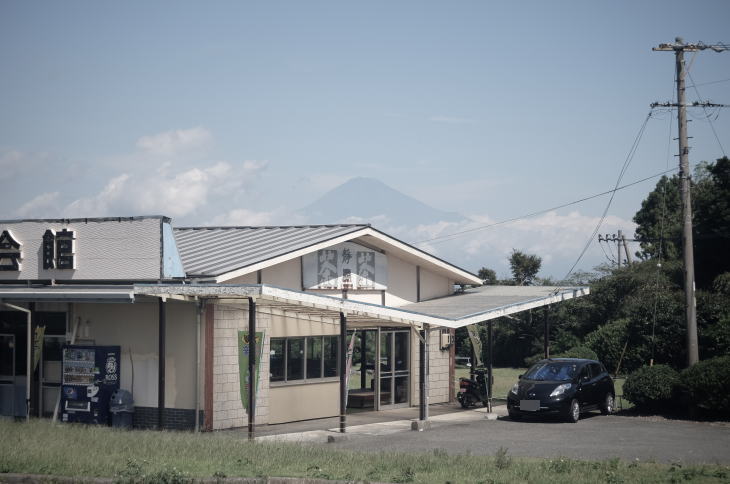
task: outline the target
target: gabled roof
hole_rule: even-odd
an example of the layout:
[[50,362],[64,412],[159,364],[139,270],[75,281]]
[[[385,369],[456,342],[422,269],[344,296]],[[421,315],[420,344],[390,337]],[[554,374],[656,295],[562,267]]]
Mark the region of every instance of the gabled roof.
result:
[[341,238],[357,232],[369,226],[365,225],[315,225],[308,226],[220,227],[191,227],[175,228],[174,232],[184,269],[189,277],[215,277],[265,262],[274,260],[279,257]]
[[470,284],[480,284],[481,280],[475,275],[375,229],[369,225],[320,225],[298,226],[234,227],[186,227],[173,229],[185,271],[188,277],[213,279],[218,283],[293,259],[326,247],[349,241],[379,249],[420,266],[428,268],[438,273],[446,274],[457,283]]

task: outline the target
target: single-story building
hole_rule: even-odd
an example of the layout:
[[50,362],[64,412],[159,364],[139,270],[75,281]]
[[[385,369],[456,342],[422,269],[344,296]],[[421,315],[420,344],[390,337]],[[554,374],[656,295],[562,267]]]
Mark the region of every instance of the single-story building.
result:
[[93,380],[79,362],[84,356],[64,354],[63,344],[119,348],[111,368],[119,374],[118,387],[130,391],[134,399],[134,425],[144,427],[223,429],[340,416],[344,430],[346,407],[381,409],[450,401],[455,395],[453,329],[588,294],[588,288],[483,286],[463,291],[454,288],[482,283],[476,275],[366,225],[247,227],[173,227],[170,219],[163,216],[18,220],[0,221],[0,414],[19,417],[54,415],[64,420],[72,413],[86,410],[59,404],[59,394],[72,399],[71,381]]

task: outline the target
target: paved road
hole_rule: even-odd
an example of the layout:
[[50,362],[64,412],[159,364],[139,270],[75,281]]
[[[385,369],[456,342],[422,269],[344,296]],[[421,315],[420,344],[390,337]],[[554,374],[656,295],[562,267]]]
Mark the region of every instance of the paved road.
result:
[[341,449],[380,452],[429,452],[440,448],[451,454],[494,455],[501,446],[508,449],[508,455],[517,456],[552,458],[562,456],[575,459],[600,460],[616,457],[627,460],[666,462],[730,464],[730,424],[668,420],[652,417],[604,416],[597,413],[585,416],[576,424],[553,421],[513,421],[502,415],[496,420],[487,420],[483,414],[475,419],[435,420],[430,430],[418,432],[401,429],[391,432],[364,432],[348,434],[347,439],[325,445]]

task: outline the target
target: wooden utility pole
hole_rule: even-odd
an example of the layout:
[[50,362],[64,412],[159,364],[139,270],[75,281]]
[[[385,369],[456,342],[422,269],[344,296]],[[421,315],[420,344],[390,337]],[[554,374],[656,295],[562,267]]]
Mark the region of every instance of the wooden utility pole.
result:
[[598,238],[599,242],[613,242],[617,243],[617,263],[619,269],[621,267],[622,249],[626,256],[626,266],[630,266],[631,262],[630,256],[626,242],[626,239],[624,235],[621,230],[618,230],[618,234],[607,234],[604,236],[599,234]]
[[[677,37],[674,44],[661,44],[651,50],[656,51],[671,51],[675,53],[676,63],[677,103],[653,103],[651,107],[662,106],[678,107],[678,116],[680,173],[683,225],[683,250],[687,336],[688,366],[692,366],[699,361],[697,336],[695,286],[692,223],[690,173],[689,175],[686,108],[687,104],[685,98],[685,78],[686,72],[684,58],[684,52],[695,52],[709,48],[717,52],[721,52],[728,49],[726,44],[707,45],[702,43],[692,44],[685,44],[682,38]],[[712,105],[709,103],[696,103],[695,105]]]

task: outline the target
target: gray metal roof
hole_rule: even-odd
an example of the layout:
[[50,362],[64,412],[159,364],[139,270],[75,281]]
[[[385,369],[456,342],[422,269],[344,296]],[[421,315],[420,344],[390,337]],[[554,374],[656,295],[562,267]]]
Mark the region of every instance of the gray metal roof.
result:
[[480,314],[491,313],[501,310],[508,314],[513,313],[510,309],[516,306],[529,306],[538,307],[549,303],[552,296],[560,296],[562,293],[587,290],[587,288],[569,288],[553,286],[500,286],[494,285],[468,289],[461,293],[421,302],[401,306],[400,309],[453,320],[459,320]]
[[174,232],[184,269],[188,276],[217,276],[324,242],[345,235],[356,232],[368,227],[370,225],[314,225],[310,226],[233,227],[191,227],[175,228]]

